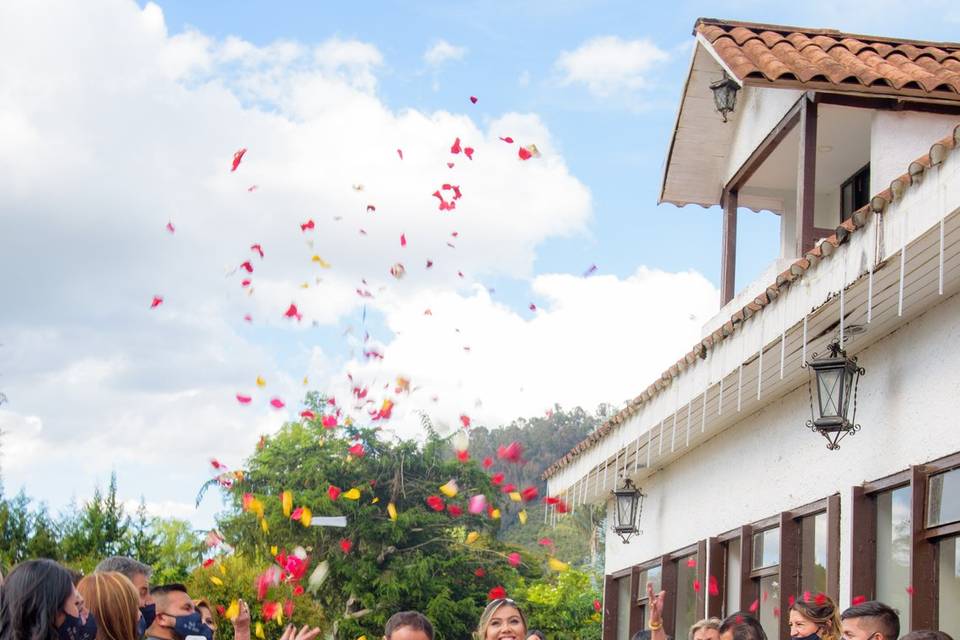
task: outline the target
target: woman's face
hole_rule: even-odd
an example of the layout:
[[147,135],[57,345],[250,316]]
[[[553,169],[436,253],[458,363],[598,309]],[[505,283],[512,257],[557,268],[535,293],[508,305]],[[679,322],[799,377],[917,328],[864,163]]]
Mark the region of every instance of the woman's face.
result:
[[63,604],[60,611],[57,612],[55,623],[57,627],[61,626],[64,622],[67,614],[80,618],[86,618],[82,614],[86,612],[86,608],[82,597],[75,587],[72,587],[72,591]]
[[202,622],[215,631],[217,628],[213,618],[211,609],[205,606],[201,606],[197,609],[201,616]]
[[805,617],[797,611],[791,610],[789,614],[789,624],[790,634],[792,638],[802,638],[819,632],[819,628],[817,624]]
[[519,611],[516,607],[508,604],[504,604],[497,609],[491,617],[487,626],[484,640],[525,640],[526,636],[526,628]]

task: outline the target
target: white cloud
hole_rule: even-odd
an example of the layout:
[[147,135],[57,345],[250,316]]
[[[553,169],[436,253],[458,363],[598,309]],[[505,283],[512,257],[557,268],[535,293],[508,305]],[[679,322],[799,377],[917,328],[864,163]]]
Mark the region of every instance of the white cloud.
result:
[[[538,308],[535,313],[518,314],[495,300],[481,286],[466,294],[446,290],[422,291],[412,298],[398,298],[383,305],[388,325],[396,337],[382,346],[383,361],[355,359],[345,366],[356,384],[369,385],[371,406],[378,406],[385,393],[382,386],[400,376],[408,377],[416,389],[407,401],[399,404],[393,426],[406,435],[420,431],[417,410],[425,411],[441,423],[456,424],[459,413],[471,415],[479,424],[498,425],[520,416],[537,415],[556,404],[593,408],[605,401],[617,405],[635,396],[697,341],[700,326],[715,310],[719,292],[698,273],[670,273],[642,268],[626,279],[603,275],[586,278],[563,274],[544,274],[533,279],[533,292]],[[349,388],[343,384],[336,397],[349,397]]]
[[620,92],[628,92],[644,88],[649,85],[648,73],[659,64],[669,60],[669,54],[648,39],[624,40],[616,36],[600,36],[588,40],[575,50],[562,52],[555,64],[562,76],[561,81],[562,85],[579,84],[585,85],[591,93],[602,98]]
[[466,47],[457,46],[450,43],[445,40],[441,39],[434,44],[424,53],[423,58],[426,63],[433,67],[438,67],[449,61],[457,61],[463,59],[467,52]]

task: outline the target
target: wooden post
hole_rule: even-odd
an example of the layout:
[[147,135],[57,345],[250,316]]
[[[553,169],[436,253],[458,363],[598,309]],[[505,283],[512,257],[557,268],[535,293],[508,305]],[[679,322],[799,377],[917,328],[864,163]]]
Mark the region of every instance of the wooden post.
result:
[[721,307],[733,299],[735,292],[735,282],[738,196],[737,191],[725,190],[723,196],[723,212],[721,266]]
[[840,519],[841,500],[839,494],[828,497],[826,514],[827,524],[827,569],[826,592],[835,602],[839,602],[840,546],[840,536],[841,532]]
[[616,640],[617,634],[618,582],[612,575],[606,575],[605,579],[603,599],[603,612],[602,635],[603,640]]
[[924,538],[928,474],[922,466],[913,466],[911,470],[911,523],[912,533],[911,537],[910,572],[912,592],[909,605],[911,611],[910,620],[911,628],[903,632],[921,629],[937,629],[938,595],[938,586],[936,544]]
[[676,594],[678,583],[678,573],[677,562],[671,559],[669,555],[664,555],[661,559],[661,589],[665,591],[668,595],[665,599],[662,613],[663,619],[663,628],[668,637],[676,637],[675,622],[676,624],[676,595],[672,599],[668,594]]
[[706,584],[707,546],[707,540],[700,540],[697,545],[697,553],[696,558],[697,562],[696,569],[696,580],[700,583],[700,588],[696,593],[695,617],[697,620],[706,617],[706,592],[709,586]]
[[797,183],[796,230],[796,257],[803,257],[806,252],[813,248],[814,242],[815,182],[817,141],[817,105],[810,97],[805,97],[801,104],[799,123],[799,149]]
[[862,486],[854,486],[852,492],[852,509],[851,528],[852,550],[850,563],[851,571],[850,581],[851,597],[863,596],[867,600],[874,600],[876,596],[875,582],[876,570],[877,519],[875,499],[867,494]]

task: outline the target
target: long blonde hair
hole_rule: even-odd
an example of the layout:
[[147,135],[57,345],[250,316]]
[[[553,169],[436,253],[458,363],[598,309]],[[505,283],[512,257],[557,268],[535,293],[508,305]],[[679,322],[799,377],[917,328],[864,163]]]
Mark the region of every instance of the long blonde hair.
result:
[[504,605],[511,606],[516,609],[524,625],[525,632],[528,631],[527,619],[517,603],[509,598],[497,598],[488,603],[480,618],[477,629],[474,635],[475,640],[484,640],[491,619],[497,610]]
[[138,640],[139,597],[136,589],[130,579],[118,572],[100,572],[91,574],[80,580],[77,588],[97,622],[97,633],[96,640]]

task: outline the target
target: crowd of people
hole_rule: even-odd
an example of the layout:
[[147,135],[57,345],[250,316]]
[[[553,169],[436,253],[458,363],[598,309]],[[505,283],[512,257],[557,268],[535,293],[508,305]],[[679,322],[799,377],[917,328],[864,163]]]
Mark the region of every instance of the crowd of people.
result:
[[[954,640],[947,633],[936,630],[916,630],[901,636],[899,614],[895,609],[879,601],[863,601],[841,611],[831,597],[821,594],[806,594],[792,603],[788,611],[788,623],[791,640]],[[753,614],[741,611],[732,614],[723,619],[709,618],[698,621],[689,628],[688,640],[769,640],[760,622]],[[663,629],[663,608],[666,592],[654,593],[652,584],[647,584],[649,615],[648,629],[637,632],[630,640],[670,640]]]
[[[150,585],[151,567],[128,557],[112,557],[102,561],[90,575],[80,576],[54,561],[45,559],[29,560],[17,565],[5,579],[0,575],[0,640],[215,640],[218,624],[216,608],[204,599],[193,599],[183,584]],[[789,627],[792,640],[953,640],[942,631],[913,631],[901,637],[898,612],[879,601],[861,602],[841,612],[832,599],[822,593],[814,597],[798,599],[789,609]],[[508,598],[496,598],[486,605],[474,634],[476,640],[546,640],[543,633],[529,628],[526,616],[517,603]],[[699,621],[689,629],[688,640],[768,640],[759,620],[748,612],[737,612],[722,620],[714,617]],[[415,611],[403,611],[390,616],[383,633],[384,640],[434,640],[434,629],[427,616]],[[631,640],[667,640],[662,617],[666,592],[655,593],[648,584],[648,628],[636,633]],[[232,621],[235,640],[250,640],[250,613],[248,605],[240,600],[238,613]],[[280,640],[314,640],[320,633],[320,628],[286,626]]]

